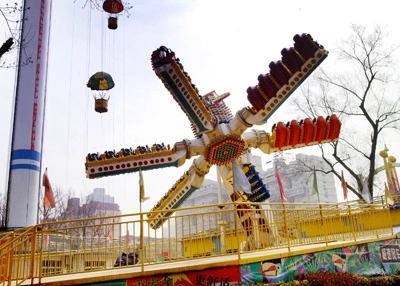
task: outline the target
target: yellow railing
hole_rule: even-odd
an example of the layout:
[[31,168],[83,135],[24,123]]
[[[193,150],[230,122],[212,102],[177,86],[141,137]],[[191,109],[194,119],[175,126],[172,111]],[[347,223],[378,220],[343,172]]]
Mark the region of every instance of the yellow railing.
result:
[[138,253],[139,260],[137,264],[117,267],[141,267],[142,272],[147,265],[172,262],[179,260],[190,260],[215,256],[236,254],[240,260],[240,254],[267,249],[287,248],[289,252],[293,247],[308,244],[327,243],[340,240],[347,241],[355,241],[361,237],[379,238],[394,233],[388,206],[380,204],[278,204],[268,203],[250,204],[227,203],[228,204],[182,208],[166,221],[162,228],[155,230],[148,227],[147,213],[137,213],[126,215],[102,217],[43,223],[35,226],[0,234],[0,281],[1,285],[20,284],[31,279],[40,280],[44,277],[113,269],[116,258],[123,253]]
[[30,254],[31,250],[35,248],[35,232],[36,226],[20,229],[15,231],[2,234],[0,238],[0,281],[4,283],[7,282],[9,286],[12,279],[17,285],[21,282],[21,283],[28,279],[33,279],[33,269],[34,263],[33,258]]

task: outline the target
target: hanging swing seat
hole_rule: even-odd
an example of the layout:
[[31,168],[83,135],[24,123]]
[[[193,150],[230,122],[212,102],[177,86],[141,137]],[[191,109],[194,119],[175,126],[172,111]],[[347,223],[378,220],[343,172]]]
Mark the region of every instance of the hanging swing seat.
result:
[[95,111],[99,113],[103,113],[108,111],[108,102],[107,100],[103,98],[98,98],[100,99],[95,99]]
[[116,17],[109,17],[108,20],[108,28],[112,30],[116,30],[118,27],[118,18]]

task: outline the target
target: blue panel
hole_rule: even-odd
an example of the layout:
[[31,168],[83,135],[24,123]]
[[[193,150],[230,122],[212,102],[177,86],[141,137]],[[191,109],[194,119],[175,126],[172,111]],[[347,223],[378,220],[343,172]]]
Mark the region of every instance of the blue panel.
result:
[[28,149],[18,149],[20,150],[16,150],[12,151],[11,156],[11,160],[23,159],[28,160],[40,161],[41,154],[37,151]]
[[15,165],[11,165],[11,170],[23,169],[27,170],[31,170],[38,171],[39,173],[40,169],[39,166],[32,164],[13,164]]
[[215,247],[213,248],[212,249],[212,253],[217,254],[222,252],[222,245],[221,241],[219,237],[213,236],[212,239],[212,243],[213,243]]

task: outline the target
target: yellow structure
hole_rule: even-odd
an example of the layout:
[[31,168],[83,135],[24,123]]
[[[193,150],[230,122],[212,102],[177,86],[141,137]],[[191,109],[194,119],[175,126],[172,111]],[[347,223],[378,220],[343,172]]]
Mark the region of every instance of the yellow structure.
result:
[[379,155],[383,158],[385,171],[387,180],[387,185],[389,186],[389,190],[392,196],[400,193],[400,187],[398,178],[397,173],[395,167],[396,158],[393,156],[389,156],[388,153],[389,150],[386,145],[385,146],[384,150],[380,151]]

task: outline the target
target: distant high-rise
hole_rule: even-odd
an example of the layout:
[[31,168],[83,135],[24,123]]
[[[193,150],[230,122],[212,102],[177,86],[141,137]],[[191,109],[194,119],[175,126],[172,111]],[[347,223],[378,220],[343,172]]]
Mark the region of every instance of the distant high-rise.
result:
[[114,203],[114,197],[105,194],[105,188],[95,188],[92,193],[87,196],[81,207],[81,202],[79,198],[69,198],[66,211],[63,215],[65,219],[72,219],[84,217],[100,217],[116,215],[120,215],[121,213],[120,208],[118,204]]
[[[86,201],[81,205],[81,202],[79,198],[70,198],[68,201],[66,211],[60,215],[59,220],[70,220],[82,218],[97,218],[91,221],[92,224],[104,224],[108,223],[113,224],[122,220],[118,217],[104,218],[110,216],[116,216],[121,214],[120,208],[118,204],[114,203],[114,197],[105,194],[105,188],[95,188],[93,192],[86,197]],[[104,229],[97,233],[99,237],[99,241],[109,241],[119,236],[121,232],[121,226],[117,224],[112,227],[108,227],[108,230]],[[87,228],[86,233],[87,235],[92,231],[92,228]],[[73,226],[73,223],[69,224]]]
[[94,217],[102,216],[106,216],[119,215],[121,214],[120,208],[118,204],[114,203],[114,197],[109,195],[105,194],[105,188],[95,188],[92,193],[87,196],[86,203],[81,207],[87,212],[92,212]]
[[93,201],[106,203],[110,203],[114,204],[114,197],[113,197],[109,195],[105,194],[105,189],[103,188],[94,188],[93,193],[89,194],[87,197],[87,201]]

